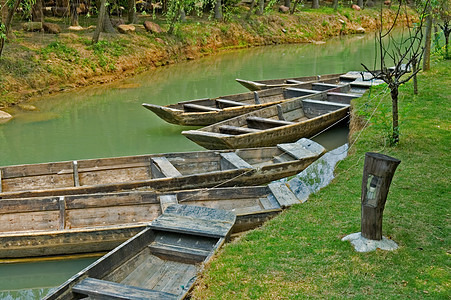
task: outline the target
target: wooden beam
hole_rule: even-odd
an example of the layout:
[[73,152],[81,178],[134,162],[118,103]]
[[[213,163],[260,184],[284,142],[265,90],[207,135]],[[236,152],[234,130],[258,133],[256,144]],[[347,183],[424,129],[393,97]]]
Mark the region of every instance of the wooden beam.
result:
[[60,196],[58,201],[59,205],[59,213],[60,211],[59,218],[59,228],[60,230],[64,230],[66,226],[66,201],[64,196]]
[[147,299],[151,300],[164,299],[178,299],[178,295],[155,290],[141,288],[98,279],[88,277],[83,280],[74,286],[72,290],[76,293],[89,296],[95,299]]
[[79,187],[80,186],[79,177],[78,167],[78,163],[77,161],[73,161],[73,169],[74,185],[75,187]]
[[2,170],[0,170],[0,193],[2,193]]
[[168,194],[170,195],[163,195],[159,196],[160,204],[161,209],[162,213],[170,206],[174,204],[178,204],[177,195],[173,194]]
[[183,104],[183,105],[185,112],[207,112],[220,111],[220,109],[215,108],[202,105],[192,104]]
[[284,183],[278,182],[273,182],[268,185],[268,186],[271,191],[279,204],[280,204],[281,207],[288,207],[294,204],[300,203],[299,199],[295,196],[292,192]]
[[276,105],[276,106],[278,114],[278,116],[279,120],[283,121],[287,121],[286,120],[283,114],[282,106],[279,104]]
[[252,165],[251,165],[244,160],[240,157],[234,152],[226,152],[224,153],[220,153],[221,159],[221,170],[236,169],[241,169],[246,168],[253,169]]
[[160,157],[155,157],[151,159],[152,161],[151,167],[152,169],[152,173],[156,178],[167,177],[179,177],[183,175],[171,164],[171,163],[166,157],[162,156]]
[[261,102],[258,94],[255,90],[253,93],[254,93],[254,99],[256,105],[261,104]]
[[242,127],[226,125],[220,125],[219,128],[220,133],[229,134],[235,135],[253,133],[258,132],[261,130],[259,129],[244,127]]

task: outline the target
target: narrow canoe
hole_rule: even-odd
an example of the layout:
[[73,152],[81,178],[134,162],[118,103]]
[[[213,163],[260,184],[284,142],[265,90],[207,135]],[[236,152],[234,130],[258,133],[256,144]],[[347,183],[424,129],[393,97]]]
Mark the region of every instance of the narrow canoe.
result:
[[10,166],[0,167],[0,199],[22,198],[80,194],[89,193],[106,193],[137,189],[146,189],[162,191],[191,189],[205,187],[265,184],[274,180],[297,174],[321,156],[325,151],[324,147],[308,139],[301,139],[295,143],[263,148],[250,148],[238,150],[185,152],[83,160]]
[[235,221],[235,215],[228,211],[202,207],[179,205],[172,205],[158,218],[145,229],[72,277],[43,299],[78,299],[88,297],[92,299],[181,299],[185,298],[192,287],[203,266],[225,242]]
[[346,118],[349,114],[350,100],[361,96],[360,94],[347,93],[349,84],[333,91],[325,91],[306,98],[295,99],[262,109],[195,130],[184,131],[181,133],[191,140],[208,149],[234,149],[248,147],[262,147],[291,142],[304,137],[310,137]]
[[285,184],[274,182],[267,186],[237,187],[189,190],[166,193],[160,193],[148,191],[139,191],[99,194],[77,195],[54,197],[7,199],[1,200],[0,213],[0,259],[5,259],[100,252],[109,251],[145,228],[149,222],[160,216],[169,205],[176,204],[191,205],[229,210],[238,216],[232,232],[240,232],[254,228],[276,215],[284,208],[300,202]]
[[251,91],[261,91],[266,89],[270,89],[284,87],[293,87],[302,82],[314,80],[328,80],[332,77],[338,76],[340,83],[352,83],[352,87],[357,88],[361,87],[366,88],[371,85],[378,84],[382,83],[382,81],[373,79],[372,75],[368,72],[354,71],[350,71],[350,72],[339,74],[318,75],[316,76],[302,77],[286,78],[263,80],[258,80],[254,81],[250,80],[236,79],[236,81]]
[[307,82],[299,82],[293,86],[296,90],[288,90],[282,87],[278,87],[257,92],[250,92],[211,98],[199,99],[180,102],[170,105],[163,106],[147,103],[141,104],[146,108],[150,110],[167,122],[179,125],[184,125],[203,126],[215,123],[249,112],[253,111],[297,97],[307,96],[326,89],[336,88],[339,83],[339,74],[332,74],[321,80],[309,78]]

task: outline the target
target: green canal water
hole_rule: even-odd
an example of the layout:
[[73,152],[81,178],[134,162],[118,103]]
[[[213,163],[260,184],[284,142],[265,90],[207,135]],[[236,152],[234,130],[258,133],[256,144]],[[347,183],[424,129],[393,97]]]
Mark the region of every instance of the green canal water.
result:
[[[256,80],[344,72],[362,69],[361,62],[373,67],[375,49],[374,36],[369,34],[335,39],[321,45],[312,44],[271,46],[228,52],[219,55],[157,69],[113,84],[92,88],[87,88],[30,101],[38,110],[31,112],[16,110],[14,120],[0,125],[0,166],[7,165],[130,155],[201,150],[202,149],[179,133],[186,128],[166,123],[141,106],[142,101],[162,105],[197,98],[212,97],[247,91],[235,82],[235,78],[252,79]],[[51,288],[60,284],[95,259],[79,259],[48,262],[0,265],[0,299],[39,299]],[[344,125],[314,138],[330,150],[346,143],[348,130]]]

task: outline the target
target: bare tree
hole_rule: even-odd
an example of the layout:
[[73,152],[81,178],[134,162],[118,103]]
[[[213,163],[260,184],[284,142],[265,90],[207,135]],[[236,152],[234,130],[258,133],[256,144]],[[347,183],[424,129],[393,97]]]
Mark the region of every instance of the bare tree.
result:
[[[362,64],[366,71],[370,72],[374,78],[383,80],[388,86],[390,90],[392,101],[392,143],[396,145],[399,141],[398,101],[399,86],[405,83],[415,76],[420,69],[416,67],[423,54],[424,48],[422,44],[423,38],[423,17],[421,17],[419,26],[410,30],[406,38],[402,36],[401,41],[397,41],[393,38],[392,33],[394,27],[400,15],[401,1],[393,24],[386,33],[382,33],[383,29],[382,11],[381,14],[381,27],[378,33],[378,45],[380,70],[375,71]],[[395,66],[389,68],[387,67],[387,60]],[[413,70],[409,75],[405,75],[412,69]]]

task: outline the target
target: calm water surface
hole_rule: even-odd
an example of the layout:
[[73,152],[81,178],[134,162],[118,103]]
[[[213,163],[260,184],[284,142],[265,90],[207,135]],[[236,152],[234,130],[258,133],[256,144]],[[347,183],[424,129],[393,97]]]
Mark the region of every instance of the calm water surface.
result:
[[[374,39],[372,35],[333,39],[322,45],[293,45],[273,46],[235,51],[162,68],[113,84],[71,92],[32,101],[38,110],[34,112],[14,111],[16,118],[5,124],[0,124],[0,165],[7,165],[118,156],[168,152],[194,151],[202,149],[179,133],[186,128],[166,123],[141,106],[142,101],[163,105],[185,100],[238,93],[247,91],[233,80],[239,78],[256,80],[344,72],[352,70],[362,70],[361,62],[373,67],[374,49]],[[38,299],[47,292],[48,288],[58,285],[94,260],[83,259],[28,264],[0,265],[0,299]],[[314,139],[330,150],[345,144],[348,130],[346,126],[340,126]]]

